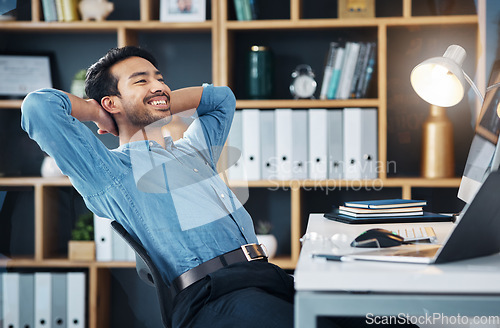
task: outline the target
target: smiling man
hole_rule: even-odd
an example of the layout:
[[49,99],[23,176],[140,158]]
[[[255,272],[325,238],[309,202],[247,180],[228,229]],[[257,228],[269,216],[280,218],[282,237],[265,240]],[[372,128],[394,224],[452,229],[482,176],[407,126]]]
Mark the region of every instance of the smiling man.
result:
[[[229,88],[209,86],[186,88],[173,91],[166,85],[154,59],[148,52],[136,47],[125,47],[111,50],[87,71],[86,92],[90,99],[85,100],[58,90],[44,89],[29,94],[22,104],[22,127],[56,162],[82,196],[88,208],[97,215],[118,221],[132,236],[144,245],[175,296],[172,327],[293,327],[293,281],[283,270],[267,262],[264,252],[257,243],[252,220],[240,202],[218,175],[216,165],[229,132],[235,108],[235,97]],[[173,142],[171,137],[164,135],[163,127],[178,113],[194,116],[193,122],[180,140]],[[94,121],[101,133],[111,133],[119,137],[120,147],[109,151],[81,121]]]

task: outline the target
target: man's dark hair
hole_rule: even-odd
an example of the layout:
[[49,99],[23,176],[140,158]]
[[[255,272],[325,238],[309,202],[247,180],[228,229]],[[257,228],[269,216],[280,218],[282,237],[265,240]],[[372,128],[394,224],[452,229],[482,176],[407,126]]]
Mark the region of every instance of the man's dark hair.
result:
[[85,85],[85,92],[88,97],[94,99],[100,104],[102,97],[115,95],[120,96],[117,85],[118,81],[110,72],[110,68],[115,64],[130,57],[140,57],[145,59],[152,63],[157,69],[157,62],[153,55],[147,51],[141,48],[133,46],[126,46],[126,47],[110,49],[106,55],[101,58],[87,70]]

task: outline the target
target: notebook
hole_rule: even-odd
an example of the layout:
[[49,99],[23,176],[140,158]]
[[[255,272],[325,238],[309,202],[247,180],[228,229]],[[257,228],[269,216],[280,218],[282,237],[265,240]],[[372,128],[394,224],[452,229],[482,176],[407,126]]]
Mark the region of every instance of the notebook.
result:
[[400,213],[388,214],[373,216],[362,216],[358,217],[350,216],[339,213],[338,209],[334,208],[332,211],[324,214],[325,218],[336,221],[349,224],[368,224],[391,223],[404,223],[427,222],[442,222],[451,221],[455,219],[455,218],[449,215],[445,215],[428,212],[416,212],[423,214],[413,215],[400,215]]
[[467,205],[463,213],[457,220],[454,229],[442,245],[429,245],[425,244],[405,245],[391,248],[377,249],[372,251],[357,253],[345,256],[350,259],[380,261],[429,264],[434,263],[442,263],[479,257],[494,254],[500,252],[500,204],[498,197],[500,186],[500,175],[499,171],[494,171],[487,178],[471,203]]

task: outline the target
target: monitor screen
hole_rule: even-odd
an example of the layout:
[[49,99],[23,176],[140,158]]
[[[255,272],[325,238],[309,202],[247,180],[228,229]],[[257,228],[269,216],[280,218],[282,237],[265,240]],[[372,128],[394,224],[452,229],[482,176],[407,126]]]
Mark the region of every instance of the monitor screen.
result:
[[496,61],[493,67],[489,81],[487,90],[480,114],[476,122],[475,132],[467,160],[458,194],[458,197],[467,203],[471,202],[479,188],[490,172],[498,169],[500,162],[500,146],[498,141],[500,130],[499,106],[500,102],[500,87],[494,85],[500,82],[500,61]]

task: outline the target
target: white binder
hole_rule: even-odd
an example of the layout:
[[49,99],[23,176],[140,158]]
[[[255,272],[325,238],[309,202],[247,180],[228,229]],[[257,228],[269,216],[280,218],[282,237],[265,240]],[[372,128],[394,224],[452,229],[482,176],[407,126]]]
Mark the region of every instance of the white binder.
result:
[[292,113],[292,126],[291,130],[292,138],[291,136],[292,144],[292,178],[295,180],[303,180],[308,178],[308,111],[301,109],[294,109]]
[[257,109],[242,109],[243,130],[243,151],[244,165],[246,169],[247,179],[250,180],[261,180],[261,165],[260,142],[260,111]]
[[327,109],[308,109],[309,123],[309,179],[316,180],[322,180],[327,179]]
[[275,141],[275,110],[265,110],[260,112],[260,132],[261,134],[260,138],[261,158],[262,156],[261,168],[262,180],[272,180],[277,178],[276,174],[277,174],[276,148]]
[[4,323],[4,327],[19,327],[20,323],[19,317],[20,307],[20,300],[19,287],[20,273],[9,272],[7,273],[3,273],[2,277],[3,279],[3,300],[4,298],[3,307]]
[[19,315],[20,324],[19,327],[34,327],[35,315],[34,311],[35,303],[34,294],[35,290],[34,281],[34,274],[30,273],[21,273],[19,276]]
[[275,110],[275,127],[276,151],[277,173],[277,180],[288,180],[292,179],[292,151],[293,147],[292,140],[292,109],[285,109],[281,108]]
[[228,147],[227,152],[227,157],[228,161],[227,168],[228,178],[231,180],[246,180],[244,165],[243,164],[244,162],[242,157],[243,141],[243,131],[242,112],[241,110],[237,110],[234,115],[232,125],[229,134],[227,143]]
[[130,247],[122,237],[115,231],[111,228],[112,236],[112,261],[128,261],[128,252],[130,248]]
[[69,328],[85,328],[85,301],[86,297],[85,286],[85,273],[81,272],[67,272],[67,319]]
[[52,327],[58,327],[67,328],[67,286],[66,273],[56,273],[51,273],[52,285]]
[[52,318],[52,305],[51,301],[52,297],[52,285],[51,274],[47,272],[36,272],[35,275],[35,328],[45,328],[51,326]]
[[344,108],[344,152],[345,174],[345,178],[349,180],[357,180],[362,179],[361,167],[362,149],[362,108]]
[[343,110],[328,110],[328,138],[327,142],[328,152],[328,179],[344,179],[344,165],[343,142]]
[[361,140],[361,179],[374,179],[378,178],[378,150],[377,143],[378,145],[377,120],[377,110],[374,108],[366,108],[362,110],[362,122],[361,131],[362,135]]
[[94,215],[94,238],[96,246],[96,261],[112,261],[112,235],[111,220]]

